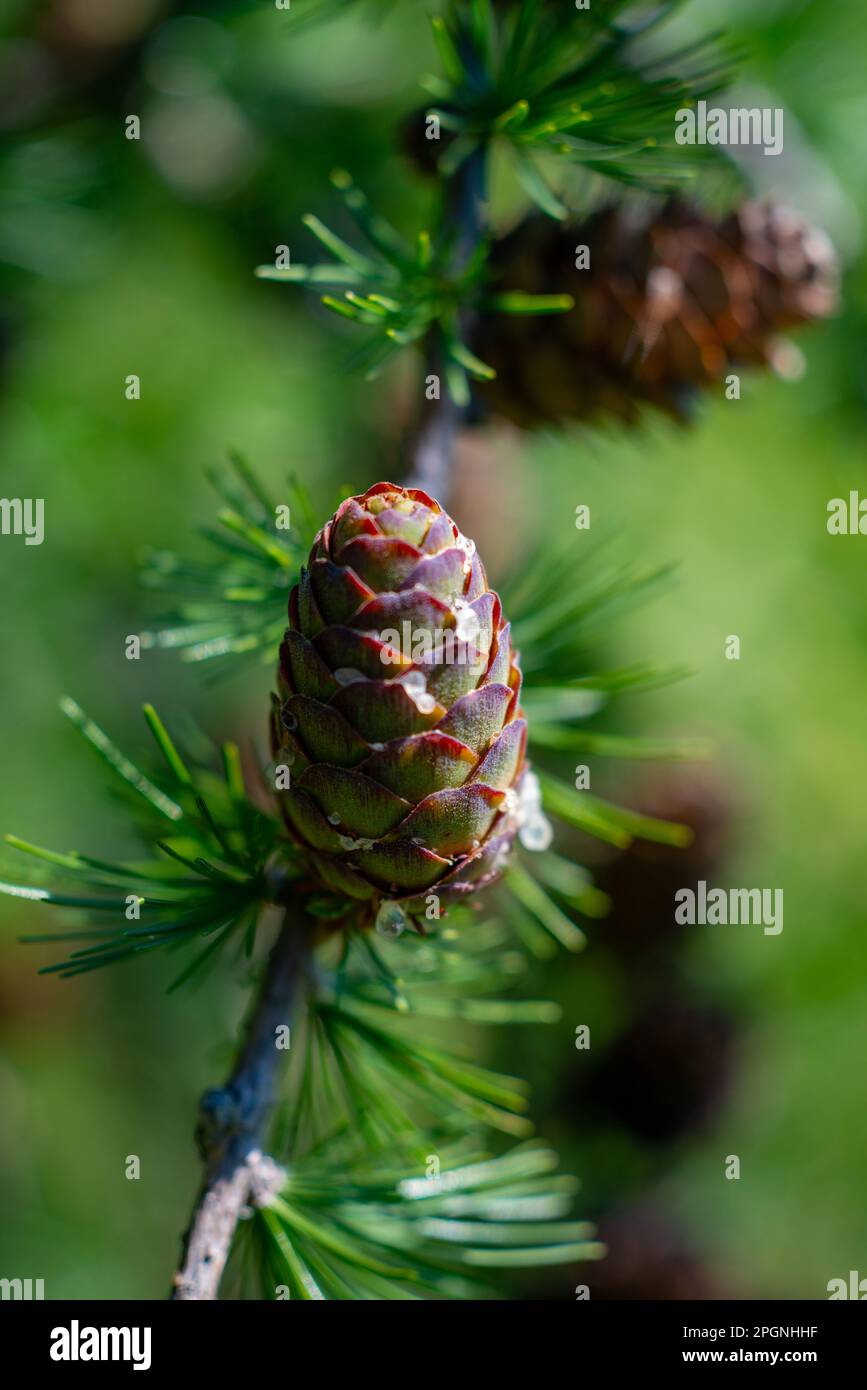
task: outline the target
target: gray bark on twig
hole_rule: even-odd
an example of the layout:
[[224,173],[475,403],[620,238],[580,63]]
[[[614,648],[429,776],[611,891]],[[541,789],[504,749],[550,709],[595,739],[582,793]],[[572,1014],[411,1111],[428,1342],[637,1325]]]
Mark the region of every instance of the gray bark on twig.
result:
[[269,959],[260,990],[248,1021],[243,1042],[231,1077],[224,1087],[207,1091],[201,1101],[197,1137],[206,1166],[205,1178],[184,1239],[180,1266],[174,1278],[173,1301],[215,1300],[237,1224],[251,1207],[264,1205],[282,1187],[284,1173],[263,1151],[268,1126],[278,1097],[280,1072],[286,1051],[278,1047],[279,1028],[288,1025],[303,974],[309,946],[308,926],[287,914]]
[[[439,376],[441,399],[431,403],[421,419],[413,450],[411,464],[406,481],[406,486],[421,488],[445,507],[449,507],[456,438],[465,413],[452,400],[446,388],[438,343],[429,344],[427,374]],[[447,188],[446,231],[455,235],[454,270],[464,268],[484,234],[484,211],[486,188],[486,153],[479,147],[461,166]],[[464,336],[471,336],[472,314],[464,312],[461,317]]]

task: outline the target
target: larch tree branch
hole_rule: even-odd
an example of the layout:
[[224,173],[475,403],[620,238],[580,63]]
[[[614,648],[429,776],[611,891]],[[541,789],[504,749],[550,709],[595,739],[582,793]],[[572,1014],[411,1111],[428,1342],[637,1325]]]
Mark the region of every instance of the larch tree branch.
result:
[[207,1169],[183,1243],[180,1266],[175,1276],[171,1299],[183,1301],[215,1300],[238,1222],[252,1206],[263,1206],[282,1185],[285,1173],[264,1151],[268,1128],[279,1093],[279,1076],[286,1050],[278,1046],[281,1030],[289,1025],[310,952],[310,926],[298,915],[287,910],[247,1024],[243,1042],[230,1078],[223,1087],[211,1089],[201,1099],[197,1140]]
[[[421,488],[448,509],[457,433],[466,413],[453,399],[445,384],[440,344],[434,339],[428,346],[426,374],[439,378],[439,397],[430,403],[423,413],[417,431],[406,486]],[[456,273],[465,267],[485,232],[485,209],[487,166],[487,150],[480,145],[459,167],[444,187],[443,234],[445,238],[453,237],[455,242],[454,267]],[[462,327],[466,330],[472,315],[465,313],[461,316]]]
[[[215,1300],[237,1226],[250,1205],[263,1205],[283,1184],[283,1170],[263,1152],[267,1129],[276,1101],[282,1052],[277,1046],[277,1029],[288,1024],[309,949],[309,929],[287,912],[247,1026],[247,1031],[231,1077],[224,1087],[210,1090],[202,1097],[197,1135],[207,1169],[184,1241],[171,1298],[184,1301]],[[456,436],[464,413],[445,387],[438,343],[429,344],[429,370],[440,377],[440,395],[422,421],[416,439],[408,485],[420,487],[447,505]],[[486,151],[482,146],[464,162],[445,187],[444,235],[454,237],[456,272],[464,267],[484,234]]]

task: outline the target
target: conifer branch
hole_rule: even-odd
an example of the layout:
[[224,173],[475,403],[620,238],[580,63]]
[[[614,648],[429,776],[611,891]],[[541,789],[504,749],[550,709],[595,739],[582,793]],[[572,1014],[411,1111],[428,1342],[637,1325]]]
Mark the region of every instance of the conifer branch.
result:
[[278,1030],[289,1023],[310,950],[309,926],[288,909],[270,956],[264,977],[246,1026],[245,1036],[231,1076],[224,1087],[209,1090],[202,1096],[197,1138],[207,1170],[183,1243],[181,1260],[171,1296],[176,1301],[215,1300],[238,1222],[251,1208],[265,1205],[281,1188],[285,1176],[277,1164],[262,1152],[278,1092],[279,1069],[285,1053],[277,1046]]
[[[457,432],[467,408],[457,404],[445,383],[443,354],[437,341],[429,343],[427,372],[440,378],[439,399],[431,403],[420,422],[407,486],[419,487],[448,507],[450,502],[450,481]],[[469,262],[484,236],[484,203],[486,192],[487,150],[481,145],[458,168],[444,186],[444,235],[455,239],[456,268],[460,269]],[[461,328],[466,332],[470,315],[466,312],[460,316]]]
[[[411,466],[406,486],[421,489],[442,502],[446,508],[450,505],[450,478],[457,432],[463,412],[446,391],[439,400],[429,405],[420,422],[412,454]],[[439,361],[431,352],[429,372],[439,376]]]

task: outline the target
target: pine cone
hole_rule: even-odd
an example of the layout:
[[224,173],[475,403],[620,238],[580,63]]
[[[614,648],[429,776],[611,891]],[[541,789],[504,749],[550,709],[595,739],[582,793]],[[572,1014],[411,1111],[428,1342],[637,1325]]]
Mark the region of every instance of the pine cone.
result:
[[316,537],[308,564],[290,598],[290,623],[281,650],[279,681],[282,701],[271,738],[277,758],[290,764],[292,786],[280,798],[287,825],[318,880],[332,891],[379,906],[383,898],[398,901],[409,913],[419,910],[432,890],[445,902],[460,900],[498,875],[518,827],[518,789],[523,779],[526,726],[519,709],[521,675],[497,594],[490,590],[477,550],[436,502],[420,490],[381,483],[343,503]]
[[[497,371],[497,379],[479,388],[480,400],[522,426],[610,414],[631,423],[647,402],[682,420],[694,390],[710,385],[740,365],[773,364],[779,359],[779,333],[832,312],[837,298],[836,261],[828,239],[789,211],[767,202],[749,202],[719,221],[674,199],[656,214],[639,221],[624,208],[606,208],[586,223],[565,227],[539,215],[530,218],[494,249],[496,288],[573,294],[577,307],[565,314],[539,318],[502,315],[484,317],[474,349]],[[576,248],[587,245],[591,256],[588,269],[576,270]]]
[[650,816],[688,826],[694,835],[688,847],[677,847],[636,839],[624,850],[603,849],[593,868],[595,885],[611,898],[611,909],[599,925],[598,944],[614,952],[643,981],[653,967],[666,973],[671,967],[670,955],[684,945],[683,930],[675,920],[675,895],[678,889],[702,879],[711,882],[722,865],[734,839],[735,805],[732,793],[719,775],[706,768],[700,771],[692,768],[643,785],[632,784],[630,802]]
[[596,1112],[625,1127],[644,1143],[667,1143],[701,1127],[726,1096],[731,1073],[735,1030],[734,1021],[720,1009],[691,1006],[670,993],[652,1000],[612,1045],[592,1073],[585,1097]]
[[541,1270],[520,1296],[537,1301],[575,1301],[575,1286],[588,1285],[590,1301],[661,1301],[718,1299],[738,1296],[722,1282],[720,1275],[664,1205],[662,1196],[644,1195],[609,1211],[596,1224],[596,1235],[607,1251],[603,1259],[571,1266],[566,1270]]
[[719,1276],[668,1212],[650,1197],[610,1212],[599,1224],[598,1235],[608,1251],[605,1259],[584,1267],[582,1281],[589,1285],[591,1300],[622,1301],[655,1301],[706,1300],[735,1295],[723,1288]]

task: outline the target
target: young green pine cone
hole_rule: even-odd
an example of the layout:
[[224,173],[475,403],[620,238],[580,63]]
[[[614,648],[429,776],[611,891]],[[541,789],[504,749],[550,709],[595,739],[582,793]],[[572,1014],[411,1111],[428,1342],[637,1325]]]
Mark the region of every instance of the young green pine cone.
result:
[[[830,315],[837,301],[837,264],[828,239],[788,211],[767,202],[748,202],[720,221],[675,200],[660,210],[637,221],[625,208],[606,208],[584,224],[565,227],[539,215],[530,218],[494,249],[496,287],[540,293],[572,293],[577,305],[570,313],[543,317],[484,316],[474,348],[497,372],[497,379],[479,389],[480,400],[519,425],[611,415],[632,423],[643,403],[650,403],[681,419],[695,390],[720,380],[740,365],[782,363],[779,335],[794,326]],[[577,269],[581,246],[589,248],[589,267]]]
[[523,779],[526,726],[519,709],[520,671],[497,595],[490,589],[475,547],[436,502],[420,490],[381,483],[343,503],[319,533],[289,604],[290,625],[282,645],[279,680],[282,702],[273,735],[275,757],[291,766],[291,788],[280,795],[284,816],[316,879],[334,892],[378,906],[383,899],[399,901],[409,913],[420,909],[432,891],[445,903],[462,897],[498,876],[520,822],[518,790]]

